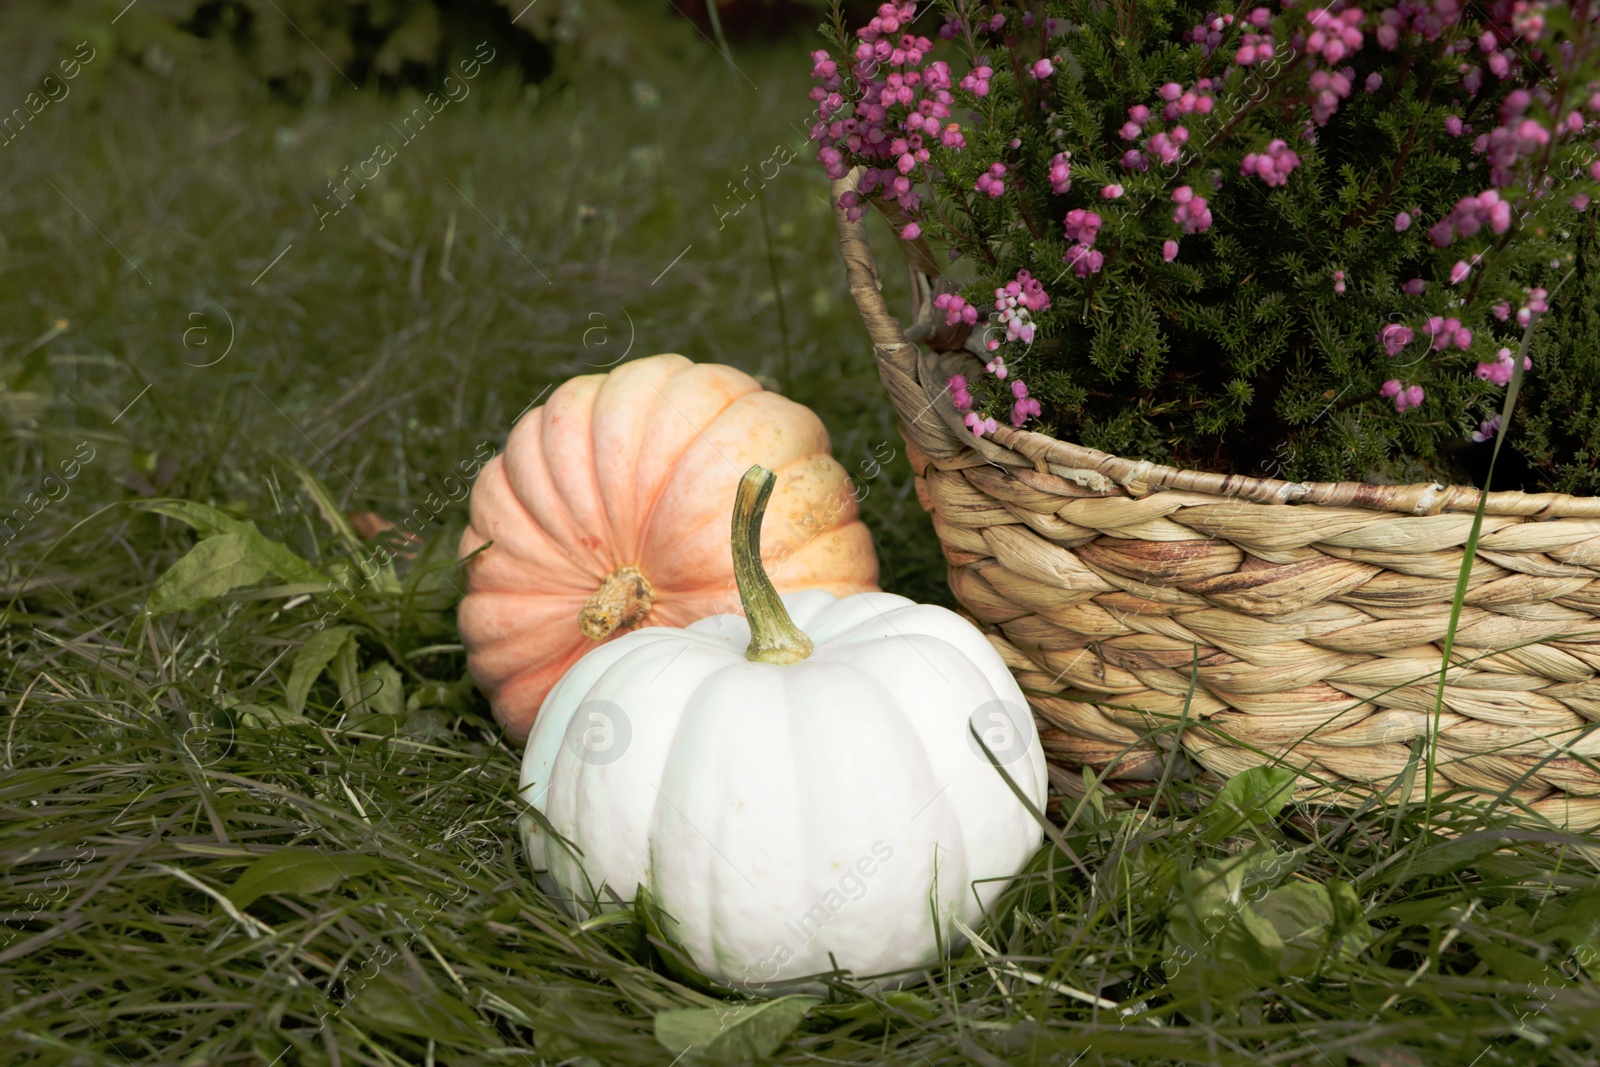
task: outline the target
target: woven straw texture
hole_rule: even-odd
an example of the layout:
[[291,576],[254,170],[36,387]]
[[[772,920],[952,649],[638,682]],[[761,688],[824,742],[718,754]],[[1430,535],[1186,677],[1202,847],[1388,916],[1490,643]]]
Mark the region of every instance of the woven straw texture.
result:
[[[1031,699],[1058,789],[1081,795],[1085,765],[1124,790],[1173,772],[1223,777],[1272,761],[1300,770],[1298,796],[1332,802],[1420,796],[1430,753],[1435,791],[1479,793],[1576,829],[1600,825],[1600,498],[1491,492],[1437,717],[1435,701],[1454,591],[1481,492],[1473,487],[1289,482],[1184,470],[1121,458],[1006,426],[987,439],[971,436],[947,395],[950,374],[975,372],[980,341],[931,318],[933,296],[951,290],[923,242],[900,242],[912,274],[912,327],[905,333],[887,307],[862,223],[849,221],[837,200],[858,181],[859,170],[834,183],[833,202],[850,289],[871,336],[881,377],[900,417],[922,504],[932,515],[959,603],[982,625]],[[895,223],[894,205],[876,204]],[[1404,774],[1416,751],[1421,765]]]

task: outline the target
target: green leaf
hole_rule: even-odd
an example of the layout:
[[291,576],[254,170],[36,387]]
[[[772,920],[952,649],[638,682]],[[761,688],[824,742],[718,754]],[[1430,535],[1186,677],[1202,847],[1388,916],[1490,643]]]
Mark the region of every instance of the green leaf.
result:
[[148,612],[159,614],[196,607],[240,587],[253,584],[274,573],[286,580],[326,584],[326,577],[288,547],[261,534],[251,522],[239,520],[214,507],[188,500],[143,502],[135,506],[182,521],[197,530],[202,539],[161,576],[147,603]]
[[264,895],[275,893],[302,895],[318,892],[333,887],[343,880],[377,868],[382,864],[381,858],[350,853],[329,853],[318,849],[284,848],[267,854],[256,860],[240,875],[228,892],[227,897],[237,907],[243,909]]
[[1230,779],[1201,815],[1205,823],[1204,840],[1213,843],[1219,842],[1249,824],[1262,825],[1276,816],[1291,799],[1297,776],[1291,769],[1262,766],[1248,769]]
[[1249,993],[1255,986],[1275,980],[1284,952],[1284,940],[1271,920],[1256,911],[1251,899],[1261,896],[1259,889],[1290,873],[1296,862],[1296,854],[1255,848],[1238,855],[1206,861],[1183,873],[1176,902],[1170,910],[1163,938],[1168,982],[1193,989],[1203,984],[1207,991],[1228,1000]]
[[1443,874],[1474,866],[1483,858],[1493,853],[1505,845],[1504,837],[1492,833],[1446,842],[1423,850],[1409,865],[1400,864],[1407,877],[1414,877]]
[[350,1003],[350,1011],[361,1019],[416,1036],[478,1049],[486,1036],[481,1018],[455,995],[426,981],[413,978],[411,983],[426,988],[409,988],[391,973],[381,970],[357,990]]
[[1508,986],[1512,984],[1526,984],[1530,990],[1537,985],[1561,984],[1560,978],[1531,954],[1483,939],[1468,941],[1469,945],[1481,961],[1488,965],[1490,973],[1506,982]]
[[748,1063],[768,1057],[796,1030],[810,1009],[823,1001],[821,997],[796,994],[761,1003],[710,1009],[674,1009],[658,1013],[655,1018],[655,1034],[658,1042],[675,1055],[689,1054],[705,1062],[721,1065]]
[[246,534],[230,533],[206,538],[197,544],[166,571],[158,581],[147,602],[147,611],[156,615],[197,607],[238,587],[252,584],[272,574],[272,564]]
[[1347,958],[1353,957],[1372,942],[1376,938],[1373,929],[1366,919],[1365,911],[1352,885],[1344,881],[1335,879],[1325,883],[1333,913],[1333,921],[1330,930],[1330,939],[1338,955]]
[[374,712],[397,717],[404,715],[406,710],[403,682],[398,671],[391,663],[384,661],[377,664],[362,675],[360,687],[361,697]]
[[281,705],[270,703],[246,702],[236,700],[232,702],[224,701],[224,705],[230,714],[236,716],[240,724],[246,727],[256,729],[262,728],[268,724],[305,724],[312,721],[302,715],[293,713]]
[[141,509],[166,515],[184,522],[196,529],[203,539],[230,534],[242,535],[249,540],[254,551],[270,562],[273,572],[290,581],[315,582],[325,587],[328,578],[299,555],[280,542],[274,541],[261,534],[253,522],[237,519],[214,507],[190,501],[173,500],[137,504]]
[[295,657],[285,692],[288,706],[291,712],[298,714],[304,711],[307,696],[313,683],[346,643],[354,640],[354,628],[346,626],[335,626],[319,631],[307,640]]
[[1278,965],[1281,974],[1303,977],[1313,973],[1327,943],[1328,933],[1334,921],[1334,911],[1328,890],[1322,884],[1296,881],[1272,890],[1253,906],[1255,911],[1270,922],[1283,942],[1284,950]]
[[176,519],[192,527],[204,538],[223,534],[246,532],[254,529],[253,524],[236,518],[212,506],[187,500],[136,502],[133,507]]
[[941,1016],[944,1012],[938,1005],[913,993],[902,990],[886,993],[881,997],[882,1005],[871,999],[862,999],[847,1003],[823,1005],[816,1011],[830,1019],[882,1027],[892,1023],[897,1014],[923,1021],[930,1021]]
[[[344,512],[336,505],[327,489],[309,470],[299,463],[291,460],[290,466],[320,514],[343,544],[353,560],[369,555],[369,549],[365,546]],[[371,582],[377,591],[387,593],[397,593],[401,591],[399,580],[387,567],[377,567]]]

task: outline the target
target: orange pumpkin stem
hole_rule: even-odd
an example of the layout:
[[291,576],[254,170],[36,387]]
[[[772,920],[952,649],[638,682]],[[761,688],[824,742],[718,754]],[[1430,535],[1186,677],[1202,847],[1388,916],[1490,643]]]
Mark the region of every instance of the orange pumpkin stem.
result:
[[607,576],[595,593],[589,597],[579,615],[579,628],[584,635],[595,641],[602,641],[616,631],[636,626],[650,613],[656,597],[655,590],[644,574],[636,567],[629,565],[618,568]]
[[764,568],[761,561],[760,529],[766,506],[776,482],[776,476],[770,471],[756,464],[745,473],[738,486],[732,522],[732,553],[736,583],[751,632],[751,637],[746,653],[747,660],[781,664],[800,662],[810,656],[814,648],[812,641],[793,621]]

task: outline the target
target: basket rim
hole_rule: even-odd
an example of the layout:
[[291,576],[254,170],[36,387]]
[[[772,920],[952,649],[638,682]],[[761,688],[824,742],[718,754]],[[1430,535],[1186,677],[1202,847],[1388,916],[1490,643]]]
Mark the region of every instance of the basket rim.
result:
[[[1002,426],[986,440],[972,434],[951,402],[947,383],[929,380],[930,359],[900,326],[883,295],[878,267],[868,243],[864,221],[849,219],[839,200],[845,192],[856,192],[865,167],[856,165],[845,177],[833,180],[830,197],[849,289],[873,342],[880,375],[900,416],[903,435],[937,462],[977,453],[984,461],[1005,467],[1025,467],[1057,474],[1104,495],[1142,497],[1162,490],[1180,490],[1271,505],[1298,504],[1355,508],[1406,515],[1476,512],[1484,496],[1485,515],[1529,517],[1535,519],[1600,518],[1600,496],[1576,496],[1562,493],[1486,492],[1475,487],[1435,483],[1299,482],[1189,469],[1122,457],[1032,431]],[[956,335],[932,322],[932,295],[959,289],[941,273],[924,239],[897,238],[912,278],[914,336],[934,341],[925,352],[978,358],[964,348],[965,330]],[[895,204],[864,197],[899,233],[907,221]],[[937,426],[922,417],[931,410],[940,417]]]

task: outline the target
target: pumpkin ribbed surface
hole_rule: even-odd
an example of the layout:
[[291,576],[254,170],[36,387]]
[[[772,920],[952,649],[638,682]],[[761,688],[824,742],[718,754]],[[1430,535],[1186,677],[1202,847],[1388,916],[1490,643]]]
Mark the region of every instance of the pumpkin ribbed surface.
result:
[[740,610],[728,537],[728,517],[739,479],[753,463],[774,470],[778,483],[769,504],[763,559],[779,591],[818,588],[842,595],[877,589],[877,561],[846,471],[831,457],[827,432],[815,414],[729,366],[696,363],[669,353],[628,362],[609,373],[572,378],[519,420],[500,453],[478,475],[469,501],[471,522],[461,541],[467,585],[458,620],[471,671],[513,742],[522,744],[546,694],[572,664],[597,643],[579,624],[607,639],[645,625],[681,626],[713,614]]

